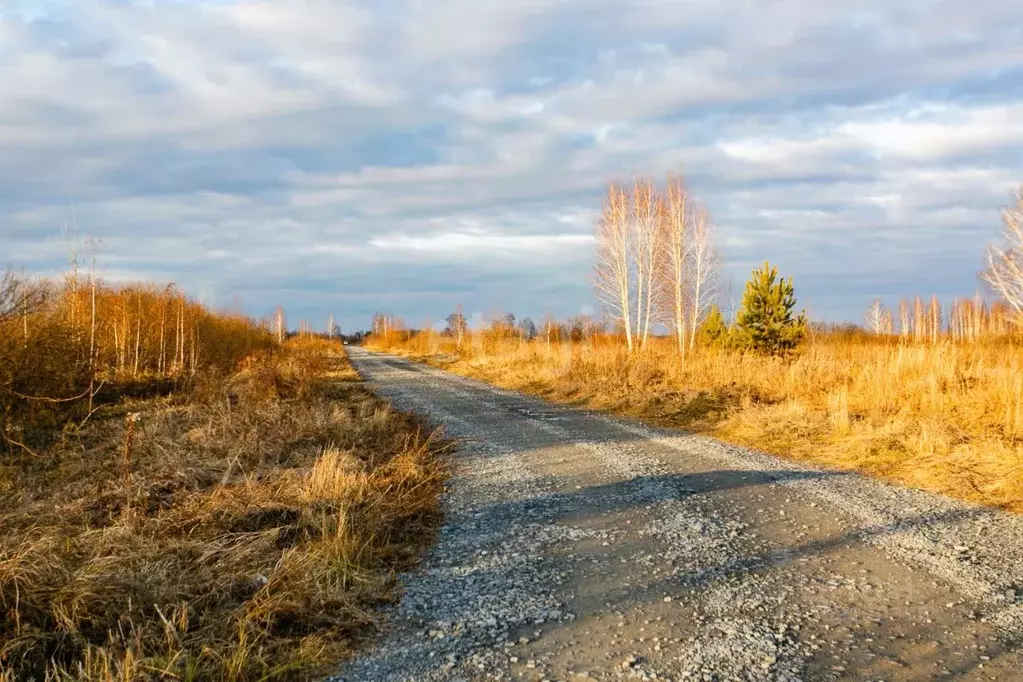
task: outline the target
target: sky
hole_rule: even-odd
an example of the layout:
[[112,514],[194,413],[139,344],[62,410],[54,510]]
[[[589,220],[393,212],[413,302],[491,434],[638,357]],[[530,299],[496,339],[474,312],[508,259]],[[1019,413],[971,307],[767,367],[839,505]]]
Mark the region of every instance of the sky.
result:
[[61,272],[70,252],[64,232],[98,239],[99,272],[108,279],[173,281],[214,306],[239,302],[256,317],[283,305],[293,326],[302,317],[321,327],[332,312],[346,329],[364,328],[375,311],[388,311],[414,325],[443,319],[458,303],[469,313],[510,311],[523,318],[592,312],[592,235],[607,182],[682,173],[711,216],[734,299],[752,268],[766,259],[794,278],[799,303],[818,319],[859,321],[873,297],[975,294],[985,244],[1000,235],[1000,213],[1023,178],[1023,22],[1017,0],[280,0],[265,2],[170,0],[0,0],[0,264],[43,275]]

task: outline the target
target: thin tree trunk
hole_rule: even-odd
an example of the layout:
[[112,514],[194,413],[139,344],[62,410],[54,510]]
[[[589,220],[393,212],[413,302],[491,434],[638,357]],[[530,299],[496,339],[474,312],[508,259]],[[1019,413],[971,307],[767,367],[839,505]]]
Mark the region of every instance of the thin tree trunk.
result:
[[706,212],[701,209],[696,214],[694,225],[691,254],[691,310],[689,344],[692,351],[695,347],[696,333],[703,315],[710,306],[715,294],[717,281],[718,260],[713,242],[713,235]]
[[[596,232],[596,260],[594,276],[594,285],[597,296],[609,312],[623,324],[628,350],[633,351],[632,294],[632,261],[628,203],[624,190],[617,186],[611,186],[605,201],[602,218]],[[553,324],[548,321],[548,349],[550,345],[550,336],[553,331]]]
[[165,358],[166,340],[165,336],[166,320],[166,301],[161,298],[160,340],[159,347],[158,372],[160,376],[164,376],[165,370]]
[[133,376],[137,378],[139,373],[141,344],[141,330],[142,308],[142,291],[136,292],[136,310],[135,339],[133,350],[132,367]]
[[91,301],[90,324],[89,361],[89,401],[88,406],[90,415],[93,409],[93,401],[95,394],[94,388],[95,380],[95,345],[97,313],[96,308],[96,290],[97,286],[95,272],[95,251],[93,246],[92,264],[90,275]]

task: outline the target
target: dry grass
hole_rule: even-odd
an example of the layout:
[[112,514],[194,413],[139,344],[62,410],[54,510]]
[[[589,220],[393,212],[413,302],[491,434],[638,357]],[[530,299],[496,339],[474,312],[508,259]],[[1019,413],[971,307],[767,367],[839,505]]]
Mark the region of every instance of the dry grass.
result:
[[84,430],[69,433],[37,458],[14,454],[0,462],[0,676],[0,680],[305,679],[335,665],[380,625],[375,607],[396,597],[395,572],[413,564],[439,524],[438,498],[445,478],[439,455],[445,447],[415,418],[392,410],[362,387],[337,343],[306,341],[253,357],[231,380],[208,383],[189,396],[115,405],[98,413]]
[[1008,340],[966,344],[947,341],[932,344],[858,339],[835,334],[819,336],[789,360],[727,351],[699,350],[682,364],[666,340],[644,353],[630,356],[616,340],[606,338],[571,344],[487,340],[479,338],[459,352],[448,338],[424,334],[388,346],[463,374],[558,400],[635,416],[660,425],[677,426],[788,457],[861,472],[905,484],[1023,513],[1023,352]]

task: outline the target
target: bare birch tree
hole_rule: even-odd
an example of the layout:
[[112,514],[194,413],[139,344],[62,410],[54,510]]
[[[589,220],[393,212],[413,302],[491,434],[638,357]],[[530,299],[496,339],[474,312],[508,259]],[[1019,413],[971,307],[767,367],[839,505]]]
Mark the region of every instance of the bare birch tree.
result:
[[931,301],[926,313],[927,327],[927,332],[932,343],[936,343],[939,339],[943,328],[943,320],[942,307],[937,297],[932,295]]
[[555,340],[561,340],[558,336],[558,327],[556,321],[552,315],[547,315],[542,324],[541,330],[546,342],[546,347],[548,352],[551,350],[552,344]]
[[904,339],[908,339],[911,332],[910,318],[908,304],[906,300],[902,298],[899,305],[900,331],[900,336]]
[[274,329],[279,344],[283,344],[286,335],[285,322],[285,315],[283,307],[278,306],[274,314]]
[[663,254],[660,274],[664,281],[661,290],[660,305],[663,321],[668,324],[676,338],[680,355],[684,357],[687,346],[686,341],[688,333],[687,315],[690,302],[690,293],[688,277],[691,215],[688,192],[681,179],[671,179],[668,183],[661,216],[663,225],[661,245]]
[[870,332],[876,335],[882,335],[889,332],[885,332],[885,321],[887,310],[881,299],[875,299],[869,307],[865,316],[865,320],[867,328]]
[[689,339],[690,349],[694,349],[697,328],[718,295],[720,263],[714,242],[712,225],[706,212],[702,207],[694,211],[689,253],[689,270],[691,298],[689,309],[690,335]]
[[604,203],[602,218],[596,230],[596,258],[593,282],[597,297],[610,316],[624,327],[628,350],[634,350],[631,308],[633,296],[633,276],[629,203],[623,187],[611,186]]
[[629,350],[647,347],[654,323],[665,323],[675,335],[681,355],[694,347],[697,328],[719,293],[719,263],[709,218],[704,210],[697,209],[681,179],[669,180],[666,192],[662,193],[649,181],[636,182],[629,194],[620,186],[610,187],[596,235],[596,259],[594,283],[598,297],[615,324],[623,329]]
[[635,183],[632,196],[632,233],[633,259],[635,264],[636,290],[635,302],[636,306],[636,334],[639,338],[640,347],[645,348],[648,343],[654,310],[653,303],[658,294],[656,286],[660,283],[657,275],[660,246],[659,223],[658,219],[660,198],[652,182],[646,180]]
[[1023,322],[1023,188],[1019,188],[1016,195],[1016,205],[1003,212],[1003,245],[989,244],[986,253],[986,267],[981,276],[994,292],[1004,300],[1013,310],[1016,324]]
[[915,342],[919,343],[923,341],[925,336],[927,324],[924,304],[923,300],[920,296],[916,296],[913,301],[912,316],[912,322],[913,338]]

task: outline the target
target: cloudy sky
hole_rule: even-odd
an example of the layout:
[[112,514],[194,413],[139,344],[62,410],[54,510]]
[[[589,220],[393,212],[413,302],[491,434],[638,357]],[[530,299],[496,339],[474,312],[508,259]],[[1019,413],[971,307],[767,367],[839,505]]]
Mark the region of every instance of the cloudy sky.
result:
[[1023,22],[1017,0],[286,0],[255,2],[175,0],[0,0],[0,261],[37,273],[57,272],[66,260],[65,224],[101,239],[100,264],[106,278],[174,280],[205,300],[225,304],[238,297],[254,316],[284,304],[292,321],[338,315],[347,327],[364,326],[374,310],[389,310],[413,322],[442,318],[458,302],[469,311],[509,310],[522,315],[573,314],[590,305],[591,235],[603,188],[608,180],[683,171],[715,220],[728,275],[739,286],[754,265],[767,258],[795,277],[800,300],[819,319],[858,320],[872,296],[974,294],[984,244],[999,234],[999,212],[1023,177]]

